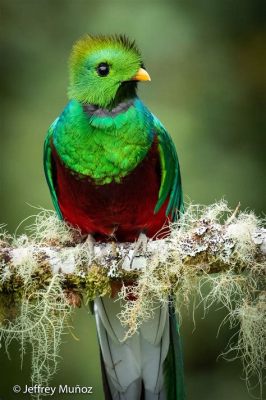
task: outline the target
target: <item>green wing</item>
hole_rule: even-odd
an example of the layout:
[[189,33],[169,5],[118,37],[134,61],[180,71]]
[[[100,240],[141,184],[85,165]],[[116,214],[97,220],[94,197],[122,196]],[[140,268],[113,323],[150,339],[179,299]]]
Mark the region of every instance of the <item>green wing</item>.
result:
[[45,139],[44,148],[44,158],[43,156],[44,169],[46,178],[50,191],[52,199],[53,204],[58,215],[60,219],[63,219],[61,211],[59,206],[57,197],[54,185],[53,177],[52,164],[52,151],[50,143],[51,142],[51,138],[58,122],[59,118],[57,118],[49,128]]
[[180,169],[175,146],[170,136],[158,119],[153,115],[155,131],[158,139],[158,144],[161,166],[161,184],[157,203],[154,210],[156,214],[169,196],[169,199],[166,211],[166,216],[170,215],[173,220],[177,219],[179,213],[184,211],[183,199],[181,181]]

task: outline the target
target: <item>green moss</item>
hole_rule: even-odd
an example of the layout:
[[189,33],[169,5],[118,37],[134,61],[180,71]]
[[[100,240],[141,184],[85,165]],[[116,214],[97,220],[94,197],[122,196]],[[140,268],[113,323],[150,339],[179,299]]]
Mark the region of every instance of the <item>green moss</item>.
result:
[[100,266],[95,263],[91,266],[85,279],[85,292],[86,300],[87,304],[90,301],[94,300],[97,296],[111,295],[111,290],[110,279],[108,276],[108,269]]
[[17,300],[15,295],[14,297],[14,293],[5,292],[1,292],[0,295],[0,326],[5,326],[8,322],[13,321],[16,317],[19,311],[19,305],[18,298]]

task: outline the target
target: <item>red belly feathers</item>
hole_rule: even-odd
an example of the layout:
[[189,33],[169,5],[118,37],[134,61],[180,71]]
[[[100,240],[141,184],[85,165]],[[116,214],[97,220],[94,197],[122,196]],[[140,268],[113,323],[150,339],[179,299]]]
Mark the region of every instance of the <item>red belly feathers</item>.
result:
[[160,164],[157,142],[154,142],[149,152],[142,162],[130,173],[126,177],[122,178],[120,183],[113,182],[109,184],[97,185],[91,179],[73,174],[69,169],[64,166],[58,156],[53,146],[54,179],[58,202],[64,219],[74,226],[79,228],[83,234],[92,234],[96,240],[107,241],[111,237],[120,242],[133,241],[137,239],[140,232],[144,232],[149,237],[155,236],[158,232],[168,221],[168,219],[165,214],[168,200],[165,202],[158,213],[154,214],[154,209],[157,202],[161,179]]

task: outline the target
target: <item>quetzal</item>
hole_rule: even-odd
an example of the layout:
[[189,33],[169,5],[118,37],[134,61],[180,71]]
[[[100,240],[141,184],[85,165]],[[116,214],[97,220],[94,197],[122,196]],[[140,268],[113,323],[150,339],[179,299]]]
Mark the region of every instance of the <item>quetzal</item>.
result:
[[[70,59],[70,81],[68,93],[70,100],[61,114],[49,128],[44,147],[44,167],[54,206],[59,216],[89,237],[99,241],[108,241],[111,237],[120,242],[133,242],[144,236],[154,238],[159,230],[166,224],[177,219],[183,205],[180,172],[176,151],[171,138],[163,126],[136,95],[137,82],[150,80],[137,47],[124,36],[91,36],[87,35],[74,45]],[[184,394],[181,351],[178,330],[173,310],[166,306],[158,307],[153,319],[143,324],[137,334],[123,342],[125,331],[117,317],[120,307],[119,302],[107,297],[95,299],[94,305],[102,364],[102,374],[106,399],[144,400],[184,400]]]

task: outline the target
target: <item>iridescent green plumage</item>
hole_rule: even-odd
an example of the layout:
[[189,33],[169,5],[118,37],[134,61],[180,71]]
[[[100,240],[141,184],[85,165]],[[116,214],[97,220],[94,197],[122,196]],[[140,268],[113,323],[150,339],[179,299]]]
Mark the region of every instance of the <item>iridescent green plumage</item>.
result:
[[159,148],[161,164],[162,175],[161,176],[161,184],[160,188],[158,201],[155,208],[155,213],[158,211],[169,195],[169,200],[166,212],[167,216],[170,214],[175,221],[177,211],[183,212],[183,197],[181,187],[181,181],[180,170],[176,150],[171,138],[163,126],[158,119],[154,116],[154,123],[159,143]]
[[115,117],[90,117],[85,113],[81,104],[73,99],[69,104],[60,117],[55,130],[53,138],[55,147],[63,162],[72,170],[79,174],[89,176],[99,185],[106,184],[113,181],[120,182],[121,178],[125,176],[133,170],[146,155],[152,143],[152,135],[143,133],[151,131],[152,123],[152,119],[150,119],[150,126],[147,125],[147,119],[139,118],[138,105],[130,107],[123,113],[119,114]]
[[138,165],[147,153],[155,136],[158,140],[162,174],[160,190],[158,194],[158,201],[153,212],[157,212],[169,196],[169,201],[166,214],[174,216],[176,210],[182,211],[183,207],[182,192],[180,188],[180,171],[176,151],[171,138],[159,120],[148,111],[141,101],[137,99],[134,105],[125,112],[114,117],[94,117],[89,120],[84,112],[81,104],[74,100],[70,102],[57,120],[53,123],[49,129],[45,143],[45,169],[54,204],[59,215],[61,214],[57,201],[52,179],[50,159],[51,155],[50,144],[50,137],[53,136],[54,145],[60,157],[67,167],[79,174],[91,177],[100,185],[114,181],[118,182]]
[[[70,59],[70,84],[68,92],[71,99],[75,99],[83,103],[89,103],[104,107],[110,106],[112,103],[121,83],[131,79],[133,75],[137,72],[141,63],[141,58],[137,47],[123,36],[96,36],[92,37],[87,35],[75,44],[72,51]],[[96,66],[105,61],[111,66],[108,78],[99,80],[99,76],[97,75]]]
[[51,139],[58,121],[58,117],[51,126],[50,126],[45,139],[44,146],[44,153],[43,157],[44,169],[47,182],[49,187],[52,200],[54,206],[59,218],[62,219],[62,216],[60,208],[58,202],[53,179],[52,166],[52,158],[51,143]]

